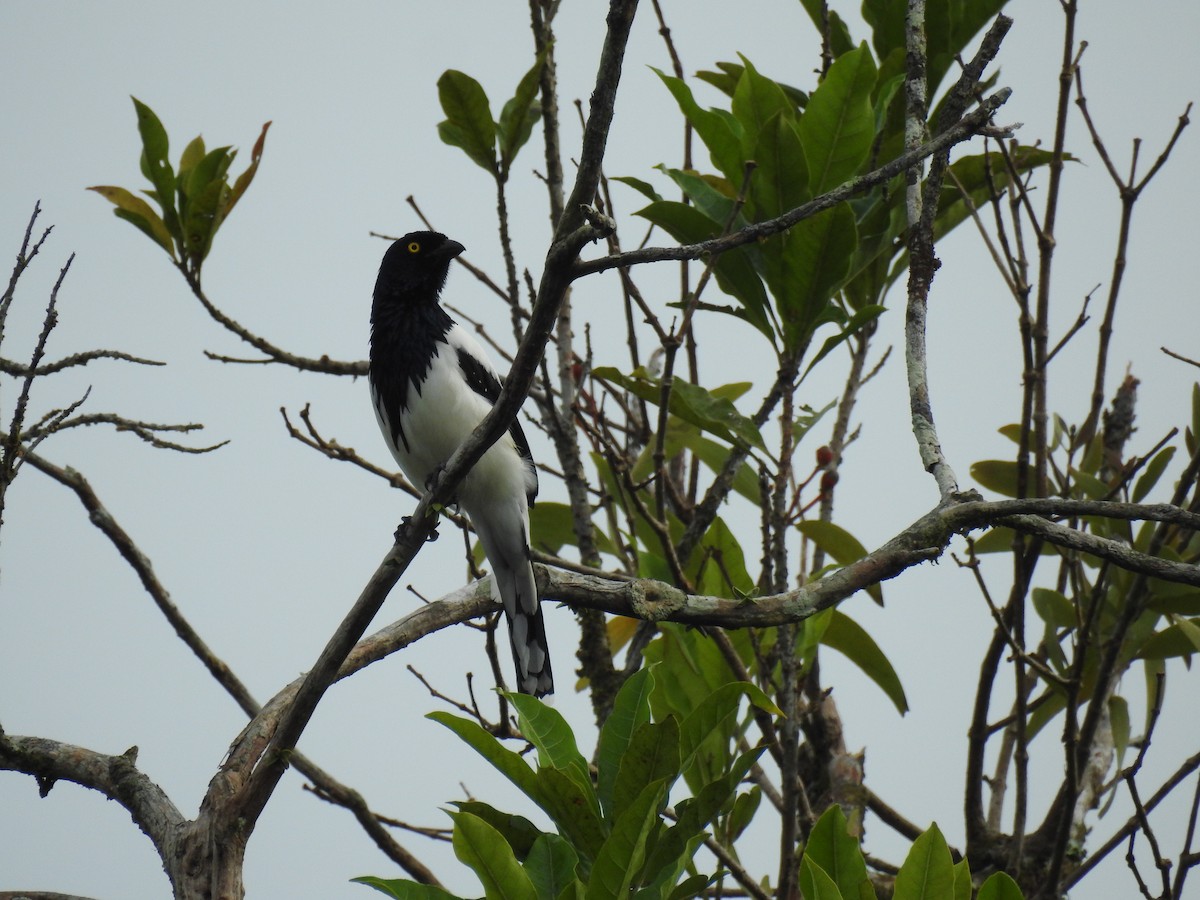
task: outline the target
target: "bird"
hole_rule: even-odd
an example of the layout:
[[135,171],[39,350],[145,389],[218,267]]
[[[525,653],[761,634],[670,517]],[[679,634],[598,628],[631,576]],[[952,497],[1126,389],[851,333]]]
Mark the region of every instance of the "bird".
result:
[[[501,392],[502,380],[482,346],[446,312],[439,302],[451,262],[465,250],[462,244],[434,231],[415,231],[393,242],[384,253],[373,292],[368,382],[378,425],[396,462],[414,486],[426,486],[493,407]],[[491,595],[502,604],[506,616],[519,692],[539,697],[553,693],[553,679],[543,617],[530,557],[529,510],[537,496],[538,480],[530,446],[517,419],[486,452],[459,484],[454,502],[468,515],[481,543],[492,573]]]

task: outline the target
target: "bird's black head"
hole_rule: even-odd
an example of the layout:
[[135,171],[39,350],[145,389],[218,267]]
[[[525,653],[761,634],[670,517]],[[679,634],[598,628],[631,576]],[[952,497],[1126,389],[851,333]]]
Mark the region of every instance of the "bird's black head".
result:
[[394,300],[416,302],[435,302],[445,282],[450,262],[465,250],[462,245],[437,232],[424,231],[409,233],[393,243],[385,253],[379,272],[375,289],[375,300]]

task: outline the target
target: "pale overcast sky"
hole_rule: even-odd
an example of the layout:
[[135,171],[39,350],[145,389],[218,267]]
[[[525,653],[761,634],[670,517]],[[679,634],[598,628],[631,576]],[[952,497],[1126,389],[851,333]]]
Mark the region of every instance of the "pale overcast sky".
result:
[[[242,148],[241,169],[264,120],[273,120],[259,177],[218,236],[204,275],[209,296],[243,324],[298,354],[365,359],[370,293],[384,244],[367,232],[403,233],[419,224],[403,199],[412,193],[437,226],[466,245],[472,262],[500,274],[491,181],[439,138],[436,78],[446,68],[464,69],[485,84],[497,111],[530,63],[526,2],[105,2],[0,3],[0,252],[11,260],[36,200],[55,231],[17,296],[2,355],[25,358],[58,268],[75,252],[49,357],[102,346],[170,362],[155,370],[102,361],[38,385],[34,413],[71,402],[92,385],[88,408],[159,422],[204,422],[198,442],[232,441],[213,455],[180,457],[100,428],[56,437],[41,448],[47,459],[80,469],[145,553],[194,626],[263,701],[308,667],[383,555],[410,500],[357,470],[328,461],[286,437],[278,410],[309,404],[323,432],[388,465],[362,382],[209,362],[202,350],[245,356],[247,348],[206,318],[162,253],[85,187],[102,183],[141,188],[131,93],[155,108],[171,135],[173,157],[193,135]],[[138,744],[140,766],[191,816],[243,716],[179,642],[72,494],[31,470],[11,490],[0,545],[0,721],[9,732],[50,737],[114,754]],[[937,821],[952,843],[962,843],[961,790],[966,721],[990,616],[968,579],[949,559],[888,585],[886,610],[854,597],[845,606],[882,644],[904,681],[913,711],[902,719],[862,674],[825,654],[852,748],[865,746],[870,786],[916,822]],[[477,632],[456,627],[332,689],[301,744],[305,752],[384,812],[430,826],[447,823],[438,809],[463,791],[528,816],[528,805],[423,713],[438,707],[404,669],[414,666],[457,694],[462,671],[486,668]],[[1145,450],[1187,415],[1194,371],[1161,355],[1160,344],[1197,358],[1200,315],[1195,283],[1200,136],[1190,129],[1138,208],[1107,395],[1129,365],[1142,383],[1137,449]],[[964,229],[944,246],[931,306],[931,379],[945,448],[966,487],[970,462],[1011,451],[994,429],[1019,416],[1016,315],[976,237]],[[157,856],[120,806],[67,783],[41,801],[32,778],[0,772],[0,889],[46,889],[112,900],[169,896]],[[1188,101],[1200,97],[1195,51],[1200,15],[1193,0],[1136,3],[1082,3],[1085,81],[1093,112],[1124,171],[1132,137],[1144,137],[1143,166],[1160,150]],[[360,874],[398,875],[344,812],[313,799],[288,775],[249,843],[246,880],[250,897],[363,898],[370,892],[346,880]],[[897,355],[862,397],[863,436],[842,467],[837,520],[872,547],[926,511],[937,498],[911,441],[902,364]],[[669,22],[688,73],[743,53],[770,77],[808,87],[818,61],[811,27],[795,0],[664,0]],[[1076,115],[1067,142],[1080,161],[1067,180],[1055,277],[1059,334],[1074,318],[1084,294],[1109,281],[1118,199]],[[654,179],[653,165],[679,161],[675,105],[648,66],[670,68],[649,4],[643,4],[629,51],[605,171]],[[999,80],[1016,91],[997,121],[1023,123],[1021,139],[1049,142],[1061,42],[1058,2],[1014,0]],[[606,3],[565,2],[557,42],[567,158],[578,154],[573,99],[589,97]],[[513,171],[514,236],[521,263],[537,275],[548,235],[538,132]],[[766,381],[772,375],[756,336],[725,320],[702,325],[711,382]],[[570,692],[575,623],[567,609],[546,610],[561,683],[557,702],[589,752],[594,740],[587,700]],[[1082,417],[1094,348],[1093,329],[1060,359],[1053,403],[1068,419]],[[1169,699],[1187,716],[1165,723],[1148,765],[1171,766],[1200,743],[1181,668]],[[457,540],[430,546],[404,580],[434,598],[463,583]],[[459,268],[447,293],[508,342],[507,311]],[[458,892],[480,892],[445,846],[404,838]],[[579,289],[577,307],[585,318],[611,321],[616,282],[610,274]],[[614,186],[627,244],[642,236],[638,196]],[[1078,896],[1118,900],[1132,889],[1125,873],[1089,881]],[[821,407],[836,395],[840,372],[832,365],[809,381],[805,401]],[[898,861],[902,842],[872,818],[867,848]],[[624,364],[620,338],[597,327],[598,360]],[[902,297],[881,320],[881,343],[900,343]],[[397,590],[376,625],[399,618],[419,600]],[[1047,746],[1044,778],[1057,778],[1058,751]],[[731,521],[754,524],[752,511],[733,509]],[[674,272],[663,276],[660,300],[673,291]]]

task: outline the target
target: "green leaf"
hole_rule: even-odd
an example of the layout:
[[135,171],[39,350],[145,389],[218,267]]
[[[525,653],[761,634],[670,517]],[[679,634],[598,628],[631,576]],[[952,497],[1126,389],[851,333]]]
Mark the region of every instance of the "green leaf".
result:
[[650,696],[654,686],[653,667],[648,666],[641,669],[625,681],[617,695],[611,712],[602,725],[598,739],[596,757],[598,774],[597,789],[601,805],[609,818],[613,818],[613,789],[621,764],[622,758],[629,746],[635,732],[650,721]]
[[734,215],[737,207],[736,200],[736,190],[729,182],[716,176],[706,176],[691,170],[674,169],[663,166],[656,167],[669,177],[693,203],[695,207],[714,223],[723,227],[732,219],[732,230],[743,227],[748,223],[743,214]]
[[132,98],[135,107],[138,128],[143,144],[141,162],[142,172],[154,187],[154,192],[162,210],[162,219],[168,231],[178,242],[182,242],[182,234],[174,200],[175,178],[169,159],[169,144],[166,131],[161,122],[151,109],[136,98]]
[[454,802],[450,804],[460,811],[472,814],[488,823],[500,833],[519,859],[527,855],[542,832],[526,818],[499,810],[489,804],[479,801],[470,800]]
[[618,819],[596,857],[589,876],[586,900],[626,900],[634,877],[643,865],[647,851],[647,837],[659,820],[659,811],[667,795],[666,779],[661,779],[645,785],[635,799]]
[[745,158],[742,151],[742,126],[733,115],[716,110],[700,108],[686,83],[657,69],[652,69],[660,78],[674,97],[685,117],[709,150],[711,161],[732,183],[740,183],[743,174]]
[[[723,253],[718,257],[713,270],[722,291],[740,302],[741,310],[729,310],[732,314],[739,315],[768,337],[774,337],[774,330],[767,313],[768,301],[766,291],[752,261],[751,248],[744,246]],[[681,244],[693,244],[719,236],[721,224],[714,221],[692,206],[676,201],[658,200],[635,213],[664,230]]]
[[681,737],[682,769],[702,784],[713,783],[728,766],[729,744],[733,736],[742,698],[748,699],[751,703],[772,715],[782,715],[774,703],[756,686],[747,682],[729,682],[708,694],[683,720],[680,732]]
[[499,179],[500,173],[496,158],[496,126],[491,114],[487,96],[482,86],[471,76],[456,70],[446,70],[437,82],[439,99],[447,119],[438,125],[439,135],[444,143],[460,148],[479,166]]
[[821,643],[841,653],[881,688],[902,715],[908,711],[906,696],[898,675],[885,655],[870,635],[848,616],[835,609],[821,639]]
[[852,39],[848,28],[837,12],[829,8],[829,4],[820,0],[801,0],[801,4],[809,15],[818,32],[822,31],[826,17],[828,22],[830,49],[835,59],[853,50],[855,45]]
[[581,786],[565,772],[557,769],[538,768],[536,779],[539,805],[553,820],[562,836],[569,840],[578,853],[590,860],[595,858],[608,833],[608,826],[601,818],[593,790]]
[[182,181],[187,175],[206,155],[204,140],[202,136],[197,136],[187,146],[180,157],[179,168],[179,177]]
[[541,797],[534,772],[522,756],[506,748],[493,736],[473,721],[441,710],[427,714],[427,718],[445,726],[457,735],[535,802],[540,803]]
[[614,176],[609,180],[623,183],[635,189],[649,200],[657,202],[663,199],[654,187],[646,181],[630,176]]
[[[865,882],[869,883],[865,861],[857,839],[847,833],[847,823],[841,807],[835,803],[826,810],[811,831],[804,853],[804,861],[815,865],[835,884],[842,897],[854,900],[860,896],[860,886]],[[805,893],[806,900],[811,900],[810,894]]]
[[[676,377],[673,383],[668,407],[672,413],[710,433],[739,446],[751,446],[766,450],[762,438],[753,422],[740,414],[727,398],[716,396],[704,388]],[[613,367],[598,367],[592,371],[595,378],[616,384],[648,402],[658,405],[661,400],[661,388],[659,380],[651,377],[641,366],[628,376]]]
[[[540,499],[529,511],[532,547],[557,555],[564,545],[577,546],[577,536],[574,529],[574,515],[569,505]],[[611,539],[601,530],[594,528],[593,533],[600,553],[615,554],[617,550]]]
[[520,731],[538,750],[539,765],[542,769],[551,768],[564,772],[577,783],[598,814],[599,803],[594,794],[588,763],[578,750],[573,732],[563,716],[554,708],[542,701],[529,695],[510,692],[505,695],[513,705],[517,713]]
[[[728,445],[719,443],[703,436],[697,427],[673,416],[668,418],[667,434],[663,449],[667,457],[673,457],[684,449],[689,450],[714,473],[722,471],[732,451]],[[733,489],[754,504],[761,502],[758,478],[752,467],[746,462],[738,467],[733,483]],[[633,477],[639,481],[649,477],[653,471],[654,459],[654,448],[652,444],[644,449],[633,469]]]
[[1068,629],[1077,627],[1079,623],[1077,612],[1074,603],[1059,591],[1043,588],[1034,588],[1032,592],[1032,600],[1034,608],[1042,620],[1055,629],[1064,628]]
[[456,857],[474,871],[479,878],[488,900],[536,900],[537,893],[531,880],[516,858],[512,849],[497,830],[483,820],[469,813],[451,811],[450,816],[454,822],[452,842]]
[[1189,657],[1200,649],[1200,617],[1190,619],[1180,619],[1174,624],[1153,634],[1140,648],[1134,658],[1139,659],[1159,660],[1176,657]]
[[374,888],[378,891],[398,900],[458,900],[457,896],[435,886],[422,884],[402,879],[384,879],[373,876],[360,876],[349,880],[353,883],[363,884]]
[[678,718],[671,716],[658,723],[648,722],[641,725],[634,734],[620,763],[613,790],[613,799],[610,819],[617,820],[634,804],[646,784],[661,780],[668,790],[680,773],[680,728]]
[[568,842],[557,835],[541,834],[534,843],[524,861],[524,867],[537,892],[538,900],[558,900],[564,891],[573,885],[581,887],[575,874],[578,856]]
[[871,102],[871,93],[876,81],[877,70],[869,49],[865,43],[857,49],[841,55],[832,65],[817,90],[813,92],[798,125],[809,167],[808,184],[813,195],[818,195],[838,186],[856,174],[868,157],[875,134],[875,117]]
[[[744,68],[732,98],[731,111],[742,127],[742,149],[744,158],[754,158],[760,135],[774,117],[796,118],[794,106],[777,83],[759,73],[746,58],[742,57]],[[731,181],[738,182],[738,177],[726,172]]]
[[226,208],[230,190],[226,180],[226,174],[233,158],[228,146],[211,151],[187,173],[186,179],[181,175],[181,187],[180,214],[184,240],[184,253],[197,267],[208,254],[214,236],[221,223]]
[[528,141],[541,110],[536,101],[545,55],[543,51],[520,81],[511,99],[504,105],[497,127],[501,173],[505,178],[520,148]]
[[1110,724],[1113,735],[1114,746],[1117,754],[1116,768],[1119,772],[1123,766],[1123,759],[1128,748],[1131,735],[1130,715],[1127,701],[1122,697],[1115,695],[1108,700]]
[[1135,485],[1132,497],[1133,503],[1139,503],[1147,496],[1157,483],[1175,453],[1175,447],[1169,446],[1160,451],[1147,464],[1143,473],[1138,479]]
[[171,235],[160,216],[145,201],[123,188],[112,186],[94,186],[87,189],[97,192],[115,205],[114,214],[130,222],[146,234],[175,259],[175,250]]
[[[710,84],[732,99],[746,67],[739,63],[722,61],[716,63],[718,71],[699,71],[695,73],[697,78]],[[776,82],[794,106],[798,109],[803,109],[808,100],[808,93],[791,85]]]
[[985,460],[973,463],[970,467],[970,473],[973,479],[984,488],[1008,497],[1018,497],[1017,479],[1018,465],[1015,461],[1001,460]]
[[726,597],[733,599],[748,597],[756,591],[756,585],[747,570],[744,553],[740,544],[723,519],[718,516],[709,527],[689,563],[697,590],[701,594]]
[[837,884],[829,874],[819,865],[810,859],[808,853],[802,858],[798,876],[800,892],[804,900],[841,900],[845,896],[839,889]]
[[856,334],[887,310],[884,306],[876,304],[867,304],[856,310],[840,332],[826,339],[820,350],[812,359],[801,377],[801,382],[812,369],[834,349],[849,338]]
[[679,883],[675,890],[668,896],[667,900],[687,900],[701,895],[706,887],[713,881],[713,876],[701,874],[696,874]]
[[673,883],[694,854],[705,835],[705,831],[720,812],[728,809],[736,794],[738,786],[765,750],[765,745],[751,750],[735,759],[726,771],[697,791],[693,797],[681,801],[676,807],[677,821],[662,833],[648,857],[644,868],[655,883]]
[[806,345],[815,330],[826,318],[830,310],[830,301],[847,276],[857,239],[855,219],[850,207],[843,203],[800,222],[784,233],[767,239],[762,246],[766,279],[776,300],[778,315],[783,324],[785,342],[790,348]]
[[1016,882],[1010,876],[1003,872],[994,872],[981,886],[977,896],[977,900],[1024,900],[1024,896]]
[[953,864],[947,844],[936,824],[931,824],[928,830],[915,840],[896,878],[893,900],[947,900],[954,896],[954,880]]
[[968,860],[964,858],[953,866],[954,878],[954,893],[953,900],[972,900],[973,886]]
[[[806,520],[797,523],[797,529],[811,540],[836,562],[844,566],[866,556],[868,551],[854,536],[840,526],[830,522],[818,520]],[[882,588],[877,584],[865,589],[878,604],[883,605]]]
[[762,125],[750,154],[758,165],[751,176],[749,186],[749,197],[755,220],[774,218],[800,205],[812,196],[809,186],[804,146],[791,110],[785,115],[781,112],[775,114]]

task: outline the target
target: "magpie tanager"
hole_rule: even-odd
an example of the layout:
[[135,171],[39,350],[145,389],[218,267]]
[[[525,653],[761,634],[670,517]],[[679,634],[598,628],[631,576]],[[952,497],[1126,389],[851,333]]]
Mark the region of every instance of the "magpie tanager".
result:
[[[483,348],[445,312],[438,302],[452,260],[465,250],[461,244],[435,232],[412,232],[392,244],[384,254],[372,299],[369,381],[374,409],[387,445],[404,473],[415,485],[424,486],[473,431],[498,399],[502,382]],[[481,542],[492,572],[492,595],[501,601],[507,618],[519,691],[539,697],[554,691],[542,612],[530,560],[528,507],[533,504],[539,483],[528,443],[519,422],[514,420],[507,433],[494,443],[458,486],[456,502],[468,515]]]

